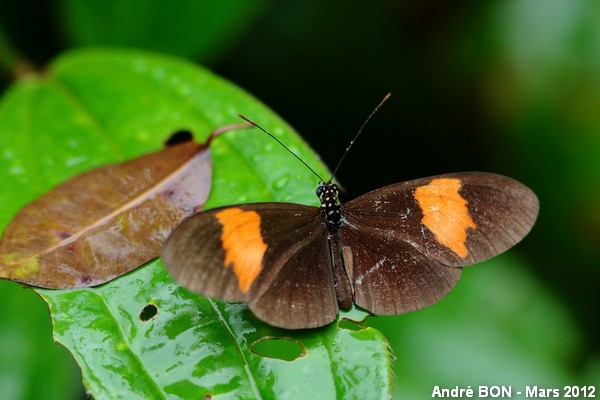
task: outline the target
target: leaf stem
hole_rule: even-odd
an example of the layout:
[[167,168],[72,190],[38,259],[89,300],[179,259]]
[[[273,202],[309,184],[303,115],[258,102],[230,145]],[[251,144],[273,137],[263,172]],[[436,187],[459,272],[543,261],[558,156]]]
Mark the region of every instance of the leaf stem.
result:
[[0,27],[0,71],[5,70],[14,78],[30,73],[35,70],[32,64],[22,56],[18,50],[13,46],[1,26]]

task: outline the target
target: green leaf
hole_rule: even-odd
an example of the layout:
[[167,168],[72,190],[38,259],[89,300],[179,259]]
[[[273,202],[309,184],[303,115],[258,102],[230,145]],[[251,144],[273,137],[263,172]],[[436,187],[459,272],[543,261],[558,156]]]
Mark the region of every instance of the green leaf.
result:
[[25,289],[13,282],[0,281],[0,304],[2,304],[2,317],[0,321],[0,398],[13,400],[26,399],[64,400],[81,398],[82,389],[79,383],[81,377],[68,352],[62,347],[51,341],[51,325],[47,307],[33,290]]
[[[170,279],[160,262],[155,260],[136,272],[95,289],[84,289],[62,293],[58,296],[44,289],[43,294],[48,299],[55,324],[55,338],[72,350],[84,369],[84,382],[94,395],[100,398],[198,398],[208,395],[228,395],[234,398],[300,398],[320,396],[324,398],[379,398],[387,392],[389,383],[387,372],[389,362],[385,341],[375,329],[355,331],[338,328],[334,325],[317,331],[293,332],[268,327],[252,316],[245,305],[222,303],[195,295],[180,287]],[[262,357],[250,351],[252,344],[263,337],[290,337],[301,343],[305,355],[291,361]],[[156,306],[157,315],[144,322],[139,314],[149,303]]]
[[[191,294],[173,282],[158,260],[98,288],[63,291],[37,290],[51,307],[55,338],[71,351],[80,365],[87,389],[97,398],[200,398],[204,395],[226,393],[232,396],[306,398],[386,398],[390,392],[390,359],[385,338],[373,328],[353,330],[339,328],[335,325],[316,330],[291,332],[272,328],[255,319],[243,304],[225,304]],[[165,138],[178,129],[189,129],[202,141],[212,129],[239,121],[236,113],[242,113],[263,125],[324,176],[328,173],[304,142],[281,120],[257,100],[207,71],[184,61],[140,52],[109,50],[84,50],[66,54],[51,65],[43,76],[32,77],[15,85],[0,103],[0,161],[6,165],[0,176],[7,190],[0,192],[0,203],[4,205],[0,222],[3,227],[22,205],[69,177],[98,165],[129,159],[160,148]],[[318,179],[267,136],[254,129],[228,133],[216,139],[211,146],[214,172],[212,192],[207,207],[250,201],[290,201],[316,205],[314,190]],[[260,356],[250,350],[253,343],[265,337],[290,337],[302,344],[304,355],[292,361]],[[156,316],[145,310],[148,305],[156,308]]]
[[179,0],[175,3],[168,0],[154,0],[150,2],[143,0],[107,0],[100,2],[92,2],[85,0],[59,0],[57,13],[66,36],[74,45],[115,46],[133,47],[163,52],[181,56],[198,58],[205,61],[225,52],[242,34],[264,7],[266,2],[262,0],[247,1],[243,0],[214,1]]

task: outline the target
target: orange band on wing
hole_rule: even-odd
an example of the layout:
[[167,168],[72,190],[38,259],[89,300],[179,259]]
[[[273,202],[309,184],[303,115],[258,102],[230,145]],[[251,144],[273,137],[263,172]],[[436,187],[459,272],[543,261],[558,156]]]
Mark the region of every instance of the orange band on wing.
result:
[[232,207],[225,209],[215,214],[223,230],[221,240],[225,255],[224,265],[227,267],[233,264],[233,271],[237,277],[239,286],[241,292],[245,293],[259,274],[262,268],[262,260],[267,247],[263,240],[260,229],[261,221],[260,215],[254,211],[244,211],[239,208]]
[[467,204],[469,203],[459,194],[461,183],[459,179],[449,178],[433,179],[427,186],[418,187],[415,191],[415,198],[418,202],[423,214],[422,223],[435,235],[435,239],[441,244],[447,247],[462,258],[468,257],[468,250],[466,246],[467,233],[467,229],[470,228],[476,229],[476,225],[469,215]]

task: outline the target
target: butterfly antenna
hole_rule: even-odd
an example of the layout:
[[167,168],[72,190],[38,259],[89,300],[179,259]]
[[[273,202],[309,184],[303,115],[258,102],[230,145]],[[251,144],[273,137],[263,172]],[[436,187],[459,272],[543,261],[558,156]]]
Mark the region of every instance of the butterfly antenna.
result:
[[286,150],[306,166],[320,181],[320,182],[324,182],[322,178],[301,158],[293,152],[287,147],[277,138],[275,136],[259,125],[241,114],[238,114],[238,116],[252,125],[256,127],[276,141],[279,144]]
[[350,149],[357,139],[362,132],[364,128],[371,118],[378,110],[389,98],[392,95],[389,92],[383,99],[375,108],[366,119],[349,145],[346,149],[343,155],[337,165],[329,181],[329,184],[333,180],[340,166],[347,155]]

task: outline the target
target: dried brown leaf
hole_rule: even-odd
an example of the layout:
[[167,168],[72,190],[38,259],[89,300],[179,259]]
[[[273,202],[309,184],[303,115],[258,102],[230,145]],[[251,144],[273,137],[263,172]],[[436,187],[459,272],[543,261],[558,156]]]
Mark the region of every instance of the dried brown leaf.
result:
[[162,245],[172,230],[186,217],[203,208],[210,190],[212,169],[209,148],[192,141],[187,141],[124,163],[97,168],[70,179],[23,208],[9,224],[0,243],[0,277],[40,287],[62,289],[95,286],[113,279],[159,256]]

